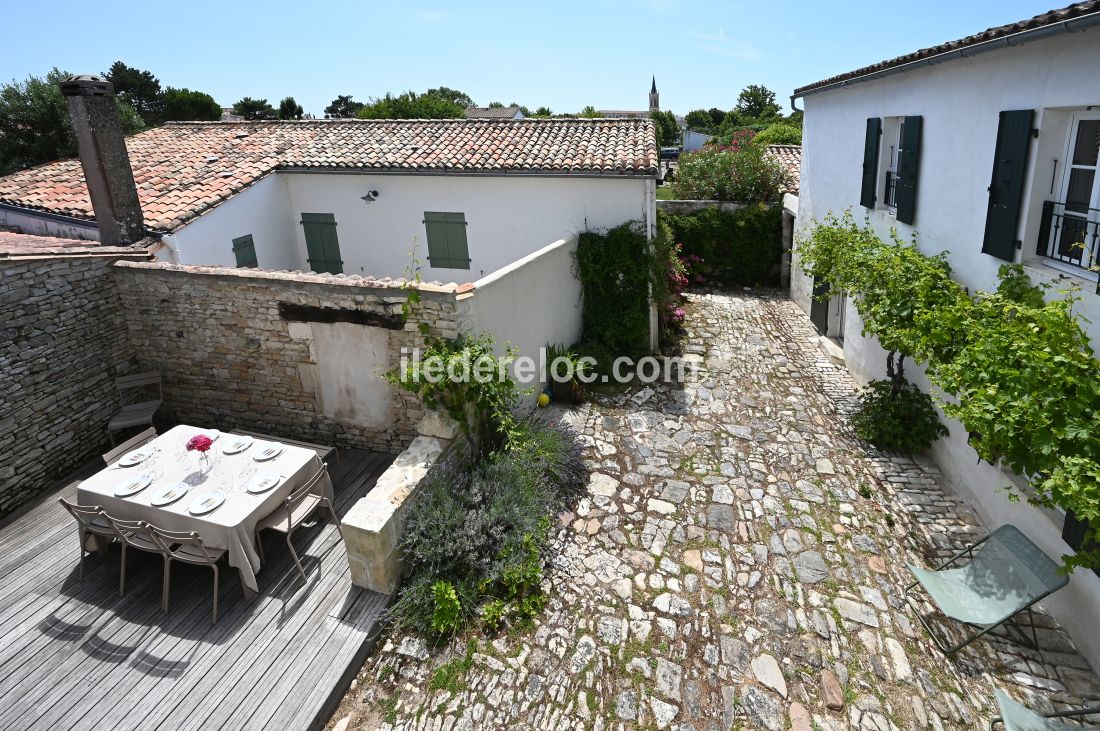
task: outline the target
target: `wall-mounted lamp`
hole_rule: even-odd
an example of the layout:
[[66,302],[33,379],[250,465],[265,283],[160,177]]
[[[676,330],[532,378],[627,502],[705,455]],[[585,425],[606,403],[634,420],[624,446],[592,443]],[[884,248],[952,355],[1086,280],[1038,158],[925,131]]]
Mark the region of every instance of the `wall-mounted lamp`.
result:
[[360,198],[368,204],[374,202],[379,196],[379,192],[376,190],[370,190],[366,194]]

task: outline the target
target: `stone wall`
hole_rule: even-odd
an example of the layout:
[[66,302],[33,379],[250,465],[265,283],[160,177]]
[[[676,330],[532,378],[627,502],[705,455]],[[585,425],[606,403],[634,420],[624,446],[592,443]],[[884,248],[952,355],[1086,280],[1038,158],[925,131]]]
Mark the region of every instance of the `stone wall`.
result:
[[108,447],[107,422],[119,405],[113,378],[133,369],[134,358],[111,269],[112,257],[75,255],[0,261],[0,479],[0,518],[49,487],[52,482]]
[[167,403],[179,421],[223,429],[242,428],[340,446],[365,448],[396,454],[411,444],[424,409],[415,397],[384,382],[380,373],[398,367],[401,350],[423,344],[417,325],[426,321],[432,336],[456,336],[455,288],[420,284],[421,301],[407,323],[402,321],[402,305],[409,293],[393,282],[352,277],[123,261],[114,269],[137,358],[143,367],[162,369]]

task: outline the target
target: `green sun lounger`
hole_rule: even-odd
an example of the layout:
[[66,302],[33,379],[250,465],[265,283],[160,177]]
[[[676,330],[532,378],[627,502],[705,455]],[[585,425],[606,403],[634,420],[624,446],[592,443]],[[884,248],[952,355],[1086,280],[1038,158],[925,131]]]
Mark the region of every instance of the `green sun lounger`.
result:
[[[1026,610],[1031,620],[1032,636],[1037,649],[1038,643],[1031,606],[1066,585],[1069,579],[1058,563],[1047,556],[1013,525],[1003,525],[981,540],[960,552],[934,570],[908,565],[917,580],[905,588],[905,597],[939,649],[948,655],[955,652]],[[934,632],[914,602],[910,592],[919,585],[924,589],[943,614],[959,622],[984,627],[981,631],[968,637],[956,645],[950,646]],[[967,555],[970,562],[956,568],[949,568]]]
[[1100,714],[1100,708],[1088,708],[1051,714],[1042,715],[1034,712],[1013,700],[1000,690],[995,690],[995,698],[1001,713],[1001,717],[993,719],[990,724],[991,731],[999,725],[1006,731],[1085,731],[1089,729],[1100,731],[1100,726],[1094,725],[1081,726],[1068,724],[1056,719]]

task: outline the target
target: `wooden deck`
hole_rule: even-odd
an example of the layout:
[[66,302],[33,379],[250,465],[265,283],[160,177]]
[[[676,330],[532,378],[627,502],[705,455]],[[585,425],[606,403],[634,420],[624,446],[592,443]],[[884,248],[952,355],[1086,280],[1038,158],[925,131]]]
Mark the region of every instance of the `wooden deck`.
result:
[[[237,570],[222,564],[218,624],[211,624],[212,573],[209,568],[173,565],[171,612],[161,613],[162,560],[158,557],[130,551],[126,597],[118,597],[120,550],[116,544],[106,555],[86,557],[84,581],[78,580],[78,545],[75,523],[54,498],[74,496],[77,482],[94,471],[90,466],[74,476],[52,497],[0,526],[0,729],[308,729],[323,726],[369,651],[389,597],[352,587],[343,543],[331,521],[297,531],[293,540],[310,580],[305,586],[278,534],[265,535],[267,563],[258,575],[260,595],[252,601],[244,600]],[[331,467],[339,515],[371,488],[392,457],[347,449]]]

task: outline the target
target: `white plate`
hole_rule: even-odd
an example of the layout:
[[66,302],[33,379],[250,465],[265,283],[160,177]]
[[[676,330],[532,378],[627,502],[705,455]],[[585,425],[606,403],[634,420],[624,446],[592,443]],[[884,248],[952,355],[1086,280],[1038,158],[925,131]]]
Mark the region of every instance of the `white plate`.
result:
[[130,452],[120,458],[116,464],[126,467],[134,466],[139,464],[150,457],[152,451],[147,448],[143,447]]
[[228,435],[225,443],[222,448],[223,453],[228,455],[237,454],[245,451],[251,447],[254,441],[251,436],[233,435]]
[[279,443],[269,443],[260,444],[253,457],[255,461],[266,461],[274,458],[283,452],[283,445]]
[[189,512],[194,515],[202,515],[211,512],[223,504],[226,498],[225,494],[219,490],[214,490],[199,495],[191,504],[189,508]]
[[161,489],[154,493],[150,499],[151,506],[165,506],[173,503],[186,495],[191,487],[181,482]]
[[114,495],[118,497],[127,497],[135,494],[148,487],[152,480],[152,476],[146,472],[135,476],[132,479],[116,488]]
[[258,474],[249,480],[246,484],[245,488],[247,492],[257,494],[266,492],[278,485],[283,480],[279,474],[272,472],[267,472]]

